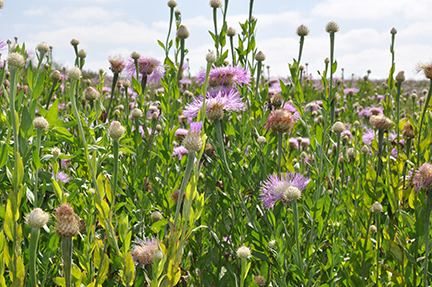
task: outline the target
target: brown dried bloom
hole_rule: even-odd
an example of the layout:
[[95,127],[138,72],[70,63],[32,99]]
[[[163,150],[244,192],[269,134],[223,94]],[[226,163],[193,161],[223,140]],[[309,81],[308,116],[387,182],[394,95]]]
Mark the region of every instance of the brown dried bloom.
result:
[[265,126],[266,126],[267,130],[271,129],[272,131],[285,133],[290,131],[293,127],[295,123],[293,115],[288,111],[284,109],[280,109],[271,112],[268,118]]
[[430,63],[420,63],[416,65],[415,71],[418,73],[423,72],[426,78],[431,79],[432,79],[432,62],[428,62]]
[[402,132],[402,136],[405,140],[412,139],[415,137],[414,132],[414,130],[412,126],[408,121],[404,126]]
[[58,207],[55,211],[55,215],[57,222],[55,227],[56,233],[59,237],[65,238],[69,238],[78,235],[80,227],[79,224],[79,218],[77,214],[75,214],[73,208],[69,204],[65,203]]

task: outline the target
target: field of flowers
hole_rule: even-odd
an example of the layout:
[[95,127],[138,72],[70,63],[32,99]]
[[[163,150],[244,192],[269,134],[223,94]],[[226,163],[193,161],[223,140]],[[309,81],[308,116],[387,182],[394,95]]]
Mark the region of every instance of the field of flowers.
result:
[[[110,71],[89,72],[84,70],[87,54],[73,38],[70,47],[76,52],[75,67],[67,70],[52,61],[52,48],[44,43],[38,44],[32,61],[24,43],[0,40],[4,60],[0,61],[0,222],[0,286],[87,286],[358,286],[430,286],[432,268],[430,262],[430,219],[432,208],[432,164],[432,118],[428,108],[431,95],[432,63],[413,65],[425,77],[425,81],[406,81],[403,71],[395,71],[396,29],[390,30],[389,77],[383,81],[370,81],[368,70],[363,78],[345,77],[336,60],[338,24],[332,21],[324,28],[329,35],[330,55],[323,63],[319,79],[312,79],[302,57],[303,45],[307,45],[308,27],[298,26],[299,52],[287,66],[288,78],[270,78],[270,68],[265,63],[265,54],[255,46],[255,31],[260,22],[252,16],[254,0],[250,0],[249,17],[238,32],[227,26],[228,0],[211,0],[209,12],[213,12],[214,25],[209,32],[214,41],[214,50],[206,55],[207,67],[196,75],[190,75],[187,56],[188,29],[183,25],[174,0],[167,2],[170,22],[167,38],[158,42],[167,57],[159,60],[134,52],[126,58],[114,56],[109,57]],[[223,13],[223,23],[217,23],[217,13]]]

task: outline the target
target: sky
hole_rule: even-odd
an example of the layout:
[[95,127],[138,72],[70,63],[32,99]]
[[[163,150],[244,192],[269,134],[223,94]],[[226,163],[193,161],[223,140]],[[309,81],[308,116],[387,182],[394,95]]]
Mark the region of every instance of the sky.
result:
[[[306,36],[302,58],[302,64],[308,63],[308,71],[316,79],[318,75],[317,70],[324,70],[324,60],[330,54],[330,39],[325,27],[328,22],[335,21],[340,25],[340,31],[335,34],[335,58],[338,62],[337,76],[341,77],[341,68],[344,68],[345,78],[350,78],[353,73],[355,78],[361,78],[371,69],[370,79],[384,79],[388,77],[391,64],[390,44],[391,40],[390,31],[393,27],[397,29],[395,44],[396,73],[403,70],[407,78],[421,80],[425,77],[414,72],[417,63],[432,61],[432,0],[316,0],[298,1],[276,0],[254,0],[253,15],[257,20],[256,47],[266,55],[265,65],[270,67],[270,76],[285,76],[289,73],[288,66],[298,56],[299,38],[296,33],[297,26],[305,24],[311,32]],[[108,57],[116,55],[127,57],[134,51],[138,51],[141,55],[151,56],[163,62],[164,52],[156,40],[166,41],[169,23],[169,9],[167,5],[168,0],[76,0],[72,1],[56,0],[4,0],[4,8],[0,10],[0,39],[4,40],[18,38],[19,43],[25,42],[28,49],[33,51],[38,43],[44,42],[53,47],[53,59],[70,69],[73,65],[75,57],[70,41],[73,37],[81,41],[79,47],[88,51],[84,70],[96,71],[102,68],[110,74]],[[205,56],[209,50],[214,50],[214,44],[208,30],[213,31],[212,9],[207,0],[176,0],[182,16],[182,22],[189,30],[190,36],[186,41],[191,72],[193,76],[206,65]],[[230,0],[228,6],[227,26],[240,31],[239,22],[244,23],[248,16],[250,0]],[[222,11],[219,11],[219,30],[220,30]],[[8,51],[3,50],[3,60]]]

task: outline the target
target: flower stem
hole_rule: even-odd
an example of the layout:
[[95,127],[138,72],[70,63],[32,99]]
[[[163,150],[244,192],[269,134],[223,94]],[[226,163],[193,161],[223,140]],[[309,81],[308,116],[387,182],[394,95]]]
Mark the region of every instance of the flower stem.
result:
[[379,286],[379,262],[380,244],[381,231],[380,216],[381,215],[378,211],[375,215],[376,216],[377,228],[377,235],[376,239],[377,243],[376,242],[377,246],[376,253],[377,251],[376,258],[376,286]]
[[107,117],[109,117],[110,108],[113,100],[115,96],[114,93],[115,93],[115,89],[118,79],[119,75],[118,73],[114,73],[112,84],[111,91],[111,96],[107,109]]
[[45,109],[48,110],[51,99],[54,92],[54,90],[57,84],[57,81],[53,81],[48,97],[46,104]]
[[[294,226],[296,245],[297,261],[297,265],[301,272],[299,272],[303,274],[303,261],[301,255],[300,243],[299,232],[299,225],[298,220],[299,222],[298,207],[297,200],[293,200],[291,203],[292,205],[294,221]],[[302,280],[303,282],[303,277]]]
[[421,151],[420,149],[421,135],[424,118],[429,105],[429,103],[432,93],[432,78],[430,81],[430,85],[429,90],[427,95],[425,104],[423,108],[422,116],[421,117],[418,135],[417,148],[417,167],[421,166],[420,165],[420,159]]
[[166,59],[168,58],[169,52],[169,46],[168,48],[169,42],[169,38],[171,33],[173,17],[174,11],[174,7],[170,8],[170,15],[169,28],[167,37],[166,41],[165,50]]
[[261,95],[259,93],[259,83],[261,75],[262,62],[260,61],[258,61],[257,73],[255,87],[255,100],[257,100],[259,99],[260,104],[261,102]]
[[397,89],[397,93],[396,97],[397,107],[396,121],[397,137],[397,141],[399,145],[400,139],[400,130],[399,126],[400,118],[400,102],[401,88],[402,82],[398,81],[396,85]]
[[113,197],[112,199],[110,212],[109,217],[109,218],[111,222],[112,216],[112,210],[114,210],[114,208],[115,198],[117,193],[118,175],[118,168],[119,148],[119,139],[117,138],[115,139],[113,139],[113,149],[114,161],[113,180],[112,184],[113,188],[112,192],[114,196]]
[[429,239],[430,223],[430,219],[432,208],[432,190],[429,190],[427,198],[426,218],[425,219],[425,249],[424,270],[424,287],[430,286],[428,284],[428,259],[430,251],[429,246]]
[[[34,206],[37,207],[38,207],[38,172],[37,167],[35,173],[34,192]],[[41,142],[42,131],[41,129],[37,129],[36,146],[36,151],[39,157],[40,154],[40,150]]]
[[369,228],[371,224],[372,217],[372,213],[370,213],[370,214],[366,228],[366,234],[364,243],[363,247],[362,266],[362,280],[364,281],[366,280],[365,273],[365,265],[366,249],[368,240],[369,232]]
[[180,210],[180,206],[182,205],[182,201],[186,187],[193,169],[194,162],[195,158],[195,151],[189,151],[188,154],[188,159],[185,174],[182,181],[179,196],[177,201],[175,217],[174,224],[174,226],[177,226],[177,222],[179,218]]
[[[406,149],[407,159],[409,160],[411,148],[412,143],[412,139],[407,139]],[[405,188],[406,182],[407,163],[407,161],[404,162],[403,173],[403,188]]]
[[243,259],[242,257],[241,262],[241,268],[240,283],[240,287],[244,287],[244,282],[247,275],[247,259]]
[[334,33],[330,33],[330,74],[329,93],[329,99],[331,102],[331,125],[334,123],[335,119],[335,102],[334,95],[332,91],[333,85],[333,72],[334,52]]
[[278,173],[281,174],[281,162],[283,151],[282,144],[283,138],[283,134],[282,132],[278,132]]
[[40,228],[34,228],[33,226],[31,233],[29,251],[29,272],[30,277],[29,279],[30,287],[37,287],[36,268],[37,248],[39,235],[40,233]]
[[231,55],[232,53],[232,66],[234,67],[236,64],[235,54],[234,52],[233,37],[230,37]]
[[215,34],[215,45],[217,58],[219,58],[219,37],[217,29],[217,8],[213,8],[213,18]]
[[381,175],[382,167],[382,158],[383,144],[384,130],[379,130],[378,133],[378,164],[376,172],[376,179],[374,189],[374,194],[376,191],[378,181],[378,179]]
[[71,280],[72,257],[72,252],[73,246],[72,237],[68,237],[66,238],[62,238],[61,244],[63,261],[64,272],[65,286],[68,287],[72,287]]
[[185,39],[181,39],[180,44],[180,61],[179,65],[178,70],[177,80],[180,81],[181,74],[181,70],[183,65],[185,53]]

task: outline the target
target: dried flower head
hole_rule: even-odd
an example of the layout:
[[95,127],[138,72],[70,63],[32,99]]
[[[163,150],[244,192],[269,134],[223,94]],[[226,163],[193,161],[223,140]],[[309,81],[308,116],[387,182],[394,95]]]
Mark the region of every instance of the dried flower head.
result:
[[98,99],[100,95],[98,91],[94,88],[93,87],[89,87],[85,89],[83,93],[84,93],[84,96],[87,101],[93,101]]
[[291,131],[295,123],[293,114],[285,109],[279,109],[271,112],[268,118],[265,126],[266,126],[267,130],[271,130],[277,133],[278,132],[285,133]]
[[302,24],[302,25],[299,26],[296,31],[297,35],[301,37],[307,36],[309,34],[309,30],[306,26]]
[[41,209],[40,208],[36,208],[30,212],[26,217],[26,223],[33,228],[40,228],[47,224],[47,223],[49,219],[49,214],[45,212]]
[[432,79],[432,62],[428,62],[430,63],[420,63],[416,65],[415,71],[418,73],[423,72],[426,78],[431,79]]
[[402,132],[402,136],[405,140],[412,139],[415,137],[414,132],[414,130],[412,126],[408,121],[404,126]]
[[328,23],[325,28],[326,32],[331,33],[335,33],[339,31],[339,27],[337,23],[333,21],[332,21]]
[[239,248],[238,247],[236,254],[237,252],[237,256],[241,259],[247,259],[251,257],[251,252],[250,248],[246,247],[247,246],[243,246]]
[[428,193],[432,188],[432,165],[428,163],[423,163],[419,168],[415,174],[413,179],[413,183],[416,190],[418,192],[422,189],[426,191]]
[[116,57],[111,57],[109,58],[110,68],[113,73],[115,73],[120,74],[123,70],[125,68],[126,64],[125,60],[120,56],[114,56]]
[[305,189],[310,181],[311,180],[300,174],[288,172],[284,175],[280,175],[275,174],[269,176],[267,180],[261,183],[261,192],[260,199],[263,203],[265,207],[269,209],[273,207],[277,201],[281,200],[286,203],[296,200],[301,198],[301,190]]
[[79,218],[77,214],[75,214],[73,208],[69,204],[65,203],[58,207],[55,211],[55,217],[57,220],[55,230],[56,228],[56,234],[60,237],[65,238],[69,238],[78,235],[79,231]]
[[108,133],[110,137],[114,139],[118,139],[122,137],[124,135],[125,131],[125,127],[122,126],[120,122],[116,121],[113,121],[110,126],[108,130]]
[[371,207],[370,211],[375,213],[379,213],[383,212],[383,207],[380,203],[376,201],[376,202],[373,203]]
[[133,260],[140,266],[145,265],[149,265],[153,263],[153,258],[155,254],[158,250],[158,245],[157,241],[154,237],[150,239],[140,240],[139,239],[133,247],[132,254]]
[[370,118],[370,122],[372,126],[376,129],[381,130],[387,130],[391,127],[393,123],[390,119],[383,115],[372,115]]
[[33,125],[35,129],[41,129],[45,131],[48,130],[49,126],[49,124],[45,118],[41,116],[40,117],[36,117],[33,121]]
[[16,52],[14,52],[9,55],[7,59],[7,63],[8,63],[10,67],[15,68],[20,68],[24,66],[25,62],[25,61],[24,57],[20,54]]
[[184,25],[180,25],[180,27],[178,29],[176,34],[177,38],[182,39],[186,39],[188,38],[190,34],[186,26]]

